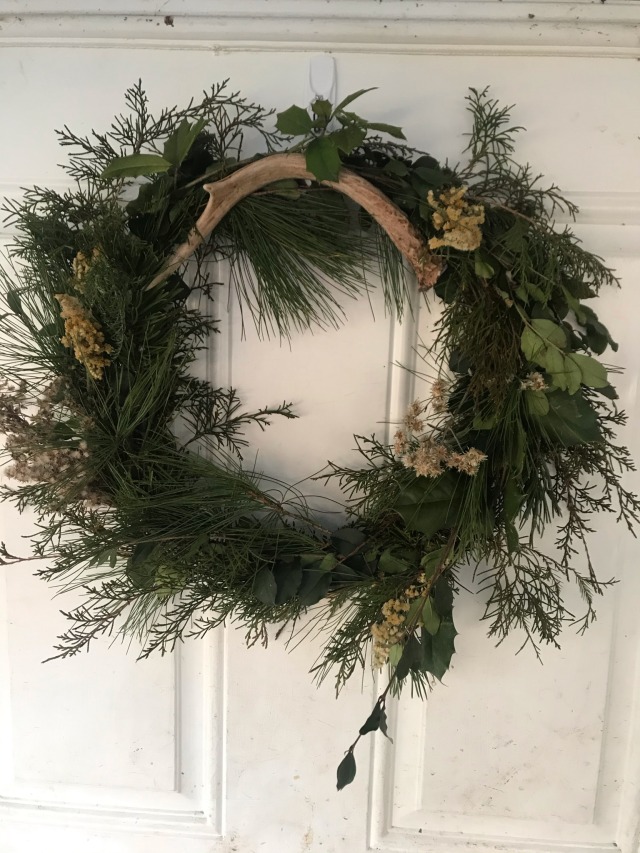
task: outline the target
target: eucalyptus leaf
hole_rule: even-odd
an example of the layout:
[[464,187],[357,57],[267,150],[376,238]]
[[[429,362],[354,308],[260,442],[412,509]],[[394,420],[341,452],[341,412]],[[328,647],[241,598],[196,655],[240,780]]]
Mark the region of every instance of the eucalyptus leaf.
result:
[[352,750],[349,750],[337,768],[337,790],[340,791],[348,785],[352,783],[356,775],[356,764],[354,755]]
[[253,585],[253,592],[255,596],[261,603],[269,605],[276,603],[277,589],[277,584],[273,573],[269,568],[264,567],[256,574]]

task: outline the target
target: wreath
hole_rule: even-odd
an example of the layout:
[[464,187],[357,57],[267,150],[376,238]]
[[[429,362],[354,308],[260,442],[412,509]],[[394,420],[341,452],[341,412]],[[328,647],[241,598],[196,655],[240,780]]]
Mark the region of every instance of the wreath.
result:
[[[407,146],[400,128],[365,120],[349,109],[361,90],[335,106],[324,99],[274,115],[218,84],[199,101],[152,114],[140,82],[126,92],[127,113],[116,117],[107,132],[79,136],[66,127],[58,133],[74,188],[62,193],[38,187],[5,208],[17,236],[2,268],[0,424],[6,436],[7,477],[16,482],[2,496],[38,516],[31,557],[14,556],[2,545],[2,560],[47,559],[37,574],[60,587],[85,590],[82,604],[66,614],[71,624],[54,649],[57,657],[75,655],[99,635],[115,632],[141,638],[144,657],[230,621],[245,628],[247,644],[266,640],[270,624],[293,631],[308,610],[327,636],[314,673],[319,680],[333,670],[339,687],[360,667],[389,668],[389,681],[338,768],[338,789],[355,777],[354,745],[368,732],[386,729],[385,698],[408,682],[421,697],[446,674],[454,651],[453,601],[464,581],[478,577],[489,634],[499,642],[517,628],[534,648],[557,641],[567,621],[584,630],[594,618],[594,600],[611,581],[598,580],[587,549],[592,514],[613,511],[633,531],[640,504],[620,481],[633,462],[614,434],[626,422],[609,379],[614,370],[597,357],[618,347],[587,301],[618,280],[602,260],[584,249],[569,228],[553,227],[557,210],[575,216],[577,208],[531,169],[513,161],[515,128],[506,109],[485,91],[470,90],[466,100],[471,119],[465,165],[450,166]],[[322,476],[337,479],[345,494],[343,526],[326,530],[298,491],[243,465],[244,427],[295,416],[290,403],[245,412],[235,391],[196,378],[190,368],[216,326],[206,308],[218,286],[209,279],[207,260],[227,258],[240,304],[261,333],[288,337],[303,329],[340,322],[340,300],[368,291],[368,271],[379,271],[387,308],[401,316],[408,292],[433,290],[444,306],[434,339],[422,355],[434,375],[429,399],[411,403],[390,444],[373,435],[356,437],[361,467],[328,466]],[[565,606],[564,587],[573,582],[581,591],[585,613],[574,615]],[[263,140],[263,153],[244,157],[244,134]],[[557,538],[544,548],[540,537],[551,527]]]

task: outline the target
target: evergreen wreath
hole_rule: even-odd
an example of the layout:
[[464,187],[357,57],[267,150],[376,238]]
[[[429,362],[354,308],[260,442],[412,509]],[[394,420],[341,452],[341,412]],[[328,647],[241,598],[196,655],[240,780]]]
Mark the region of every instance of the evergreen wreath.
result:
[[[578,212],[554,185],[545,189],[532,167],[516,165],[510,111],[484,92],[471,89],[466,99],[472,122],[465,165],[449,166],[407,146],[400,128],[365,120],[347,109],[366,89],[336,105],[317,99],[308,110],[294,106],[276,116],[219,84],[183,109],[172,107],[153,117],[140,82],[126,92],[127,110],[104,132],[80,137],[65,126],[58,139],[71,152],[66,170],[76,187],[63,193],[36,187],[5,208],[18,236],[2,269],[0,425],[6,436],[7,476],[18,483],[2,496],[38,516],[31,558],[15,557],[2,545],[2,562],[46,558],[39,576],[64,588],[84,590],[83,604],[66,614],[72,624],[56,645],[56,657],[75,655],[99,635],[116,632],[141,638],[144,657],[230,621],[245,627],[247,644],[266,640],[269,624],[295,627],[308,610],[327,638],[314,673],[319,680],[334,670],[338,688],[371,657],[375,669],[389,666],[389,682],[338,768],[338,789],[355,777],[354,747],[364,733],[386,729],[385,699],[408,681],[420,697],[448,670],[454,650],[453,602],[461,582],[476,574],[490,636],[499,641],[518,628],[535,650],[557,639],[567,621],[584,631],[594,618],[594,599],[611,581],[598,580],[587,549],[591,514],[613,511],[633,532],[640,504],[620,481],[633,462],[614,434],[625,421],[609,379],[614,370],[595,357],[618,347],[587,301],[618,280],[601,259],[583,249],[570,230],[553,227],[556,211]],[[401,316],[408,289],[434,290],[445,308],[424,358],[437,366],[429,400],[412,402],[389,447],[374,436],[356,437],[363,467],[328,466],[324,476],[337,479],[345,494],[345,526],[329,531],[315,519],[300,491],[242,466],[243,427],[295,416],[289,403],[245,412],[233,388],[217,388],[193,376],[189,368],[216,328],[205,312],[216,287],[208,278],[206,261],[228,258],[238,299],[261,333],[279,336],[340,321],[340,298],[367,292],[367,271],[379,270],[387,307]],[[576,583],[585,602],[582,616],[567,612],[562,590]],[[265,153],[244,159],[243,136],[261,137]],[[556,543],[543,551],[540,536],[551,526]]]

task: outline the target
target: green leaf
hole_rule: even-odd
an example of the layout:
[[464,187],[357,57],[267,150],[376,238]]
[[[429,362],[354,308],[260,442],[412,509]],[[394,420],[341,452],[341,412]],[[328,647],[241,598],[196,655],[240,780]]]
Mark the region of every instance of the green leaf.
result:
[[256,574],[253,585],[253,592],[256,598],[264,604],[268,605],[275,604],[277,592],[277,584],[273,573],[269,568],[264,567]]
[[328,120],[332,114],[332,103],[326,99],[318,98],[311,105],[313,113],[319,118]]
[[[409,166],[404,162],[400,160],[391,158],[383,168],[383,172],[400,177],[405,177],[409,171]],[[430,208],[432,214],[434,210]]]
[[345,126],[339,130],[329,134],[327,138],[331,140],[337,147],[346,154],[350,153],[362,143],[366,136],[366,130],[354,124]]
[[350,555],[362,547],[368,537],[360,530],[353,527],[345,527],[337,530],[331,535],[330,539],[331,543],[339,555],[345,557]]
[[409,530],[418,531],[430,538],[436,534],[440,529],[454,527],[458,520],[463,490],[459,477],[452,472],[447,472],[436,478],[418,478],[400,492],[394,508],[402,517]]
[[178,127],[165,143],[163,151],[164,158],[175,167],[179,167],[189,152],[198,135],[202,132],[207,123],[207,119],[200,119],[191,126],[185,118]]
[[406,641],[402,655],[394,671],[395,676],[398,681],[404,680],[411,670],[419,667],[422,657],[422,650],[421,645],[413,632]]
[[438,579],[433,588],[432,593],[433,604],[438,615],[443,619],[452,620],[453,603],[454,599],[453,590],[449,579],[445,574]]
[[378,565],[381,572],[385,574],[399,574],[408,572],[410,569],[410,565],[405,560],[401,559],[394,555],[391,548],[387,548],[380,556]]
[[347,106],[360,97],[365,94],[376,89],[378,87],[369,87],[371,88],[361,89],[349,95],[335,107],[335,112],[343,111],[345,108]]
[[139,589],[148,589],[152,587],[155,579],[157,565],[150,558],[156,549],[158,543],[154,542],[144,542],[136,545],[130,558],[127,563],[126,572],[129,579],[134,586]]
[[359,735],[363,736],[368,733],[380,730],[384,736],[393,742],[388,734],[387,727],[387,718],[384,706],[381,702],[377,702],[373,710],[359,731]]
[[474,271],[477,276],[484,279],[488,279],[495,275],[495,269],[479,252],[475,252],[474,257]]
[[449,668],[452,656],[455,652],[454,640],[457,632],[452,621],[448,620],[442,622],[437,633],[432,636],[425,630],[422,631],[421,643],[422,655],[420,666],[421,671],[431,673],[440,681]]
[[605,388],[608,384],[607,371],[603,365],[595,359],[589,356],[577,353],[574,353],[569,356],[577,365],[580,371],[582,384],[594,388]]
[[337,769],[337,790],[339,791],[351,783],[354,779],[356,775],[356,764],[354,755],[352,750],[349,750],[340,764]]
[[424,627],[429,634],[433,636],[438,632],[441,622],[440,617],[434,608],[431,599],[427,598],[424,602],[424,606],[422,612],[422,620]]
[[388,134],[396,138],[404,140],[406,138],[401,128],[399,127],[384,123],[372,122],[367,122],[367,128]]
[[294,598],[298,592],[302,581],[303,571],[301,566],[298,561],[288,561],[282,560],[273,568],[273,575],[276,583],[277,591],[275,598],[275,604],[282,604]]
[[109,163],[102,173],[101,177],[106,178],[116,178],[135,177],[166,172],[171,168],[172,163],[160,155],[152,154],[134,154],[127,156],[116,158]]
[[338,179],[341,163],[337,147],[333,141],[328,137],[320,137],[311,141],[306,151],[306,165],[308,170],[315,176],[318,181],[322,181],[327,180],[334,181]]
[[547,414],[549,410],[549,402],[546,395],[543,391],[525,390],[524,395],[527,411],[531,414],[539,417]]
[[324,557],[315,563],[303,569],[302,580],[297,594],[297,598],[303,606],[311,606],[315,604],[325,597],[331,584],[332,576],[332,572],[323,568]]
[[594,442],[602,440],[597,414],[581,393],[570,395],[563,391],[554,391],[548,395],[548,399],[550,408],[548,414],[539,422],[540,428],[548,438],[565,446]]
[[307,111],[299,106],[294,105],[284,111],[277,114],[276,128],[283,134],[292,136],[305,135],[311,132],[313,128],[313,122],[311,117]]
[[549,348],[564,349],[567,345],[567,337],[564,329],[552,321],[544,319],[532,319],[531,324],[524,329],[521,338],[521,347],[525,356],[529,361],[546,366],[546,355]]

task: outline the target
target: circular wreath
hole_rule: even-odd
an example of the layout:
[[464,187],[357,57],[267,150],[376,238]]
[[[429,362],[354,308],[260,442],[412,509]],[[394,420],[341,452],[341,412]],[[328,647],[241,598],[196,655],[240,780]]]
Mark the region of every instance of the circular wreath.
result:
[[[10,463],[4,473],[18,483],[3,496],[38,515],[32,559],[47,558],[42,578],[86,593],[56,649],[56,656],[74,655],[100,634],[117,631],[142,638],[144,656],[232,620],[245,627],[248,644],[266,638],[269,624],[294,625],[312,607],[328,635],[315,674],[320,680],[334,669],[339,687],[370,658],[376,670],[389,665],[390,678],[358,736],[386,727],[385,699],[409,680],[420,696],[448,670],[454,649],[453,605],[460,578],[479,576],[489,634],[499,641],[516,628],[534,645],[554,643],[567,620],[585,629],[594,617],[593,601],[606,584],[597,578],[586,546],[591,514],[610,510],[634,528],[640,503],[621,483],[621,473],[633,466],[626,449],[615,444],[614,430],[625,422],[600,354],[617,346],[587,301],[617,279],[598,257],[583,249],[570,230],[553,228],[555,211],[577,212],[555,186],[543,188],[536,173],[512,160],[516,132],[508,111],[484,91],[470,90],[466,103],[472,119],[466,165],[451,167],[407,146],[400,128],[364,120],[348,109],[363,89],[334,106],[323,99],[276,115],[230,92],[223,82],[197,102],[151,115],[141,83],[126,92],[127,111],[105,132],[80,137],[65,127],[58,138],[71,152],[66,168],[76,187],[63,193],[37,187],[6,209],[18,235],[3,268],[0,417]],[[380,271],[387,307],[401,314],[407,291],[433,289],[444,304],[435,339],[424,357],[437,366],[429,400],[412,402],[390,445],[373,436],[357,438],[362,468],[327,467],[345,491],[344,526],[329,531],[314,517],[302,495],[242,466],[243,427],[294,415],[289,404],[247,413],[232,389],[214,387],[189,371],[216,325],[187,300],[195,292],[204,304],[214,296],[205,261],[227,257],[238,297],[260,331],[282,336],[340,319],[339,298],[366,291],[368,270]],[[577,583],[586,607],[581,618],[566,611],[562,587]],[[355,778],[354,741],[337,769],[339,789]],[[244,133],[263,139],[265,153],[244,158]],[[556,544],[544,551],[539,540],[549,525],[556,528]],[[2,547],[3,562],[19,560]]]

